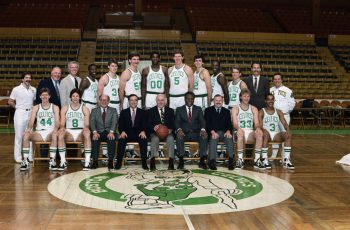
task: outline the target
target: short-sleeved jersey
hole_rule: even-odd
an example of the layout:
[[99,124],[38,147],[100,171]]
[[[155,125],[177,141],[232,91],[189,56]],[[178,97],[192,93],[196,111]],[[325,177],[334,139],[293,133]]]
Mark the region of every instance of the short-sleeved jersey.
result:
[[30,109],[33,107],[33,103],[35,99],[36,93],[36,88],[35,88],[31,86],[27,89],[22,83],[18,86],[14,87],[10,95],[10,97],[11,99],[16,101],[16,109],[20,108],[21,109]]
[[69,129],[82,129],[86,126],[84,124],[85,116],[83,112],[83,105],[81,104],[79,108],[77,110],[73,110],[71,107],[71,104],[69,104],[68,109],[66,113],[66,128]]
[[108,73],[106,75],[108,76],[109,80],[106,86],[104,87],[103,94],[109,95],[110,99],[110,102],[114,102],[115,103],[119,102],[119,91],[118,93],[119,87],[119,77],[120,76],[116,75],[116,78],[112,78]]
[[125,89],[125,95],[126,97],[132,94],[134,94],[141,98],[141,75],[139,71],[135,72],[129,68],[128,69],[131,73],[130,79],[126,82]]
[[43,130],[53,130],[55,127],[55,122],[54,107],[52,103],[50,103],[50,105],[48,109],[44,109],[41,104],[42,103],[38,104],[38,110],[36,116],[37,123],[36,124],[36,131]]
[[212,98],[216,97],[215,96],[215,95],[219,95],[224,96],[224,94],[222,88],[217,79],[217,77],[221,74],[222,74],[221,72],[219,73],[218,74],[214,76],[214,75],[211,76],[212,90]]
[[280,132],[280,130],[279,126],[280,120],[276,109],[274,109],[274,113],[270,115],[270,113],[269,115],[263,107],[264,116],[263,119],[263,128],[267,130],[269,132]]
[[155,93],[159,94],[160,93],[164,93],[165,77],[164,73],[162,69],[162,66],[160,66],[158,71],[153,71],[152,67],[150,65],[149,67],[149,72],[146,79],[147,79],[147,93]]
[[277,88],[275,86],[270,88],[270,93],[274,95],[275,99],[274,106],[275,108],[281,110],[284,114],[288,114],[293,110],[295,105],[295,101],[293,95],[292,90],[291,90],[287,87],[283,85]]
[[239,80],[235,85],[232,80],[228,86],[229,99],[229,103],[228,106],[232,107],[240,104],[239,95],[241,91],[240,85],[242,81],[243,80]]
[[200,76],[201,72],[205,69],[203,69],[199,72],[195,71],[194,76],[194,86],[193,93],[197,96],[206,96],[207,94],[207,90],[205,82]]
[[97,100],[97,94],[98,82],[95,78],[95,81],[93,81],[88,77],[86,77],[90,83],[89,87],[88,88],[84,90],[82,97],[82,101],[85,103],[89,103],[89,102],[93,104],[93,103],[96,104]]
[[239,127],[246,130],[253,130],[254,128],[254,115],[252,111],[252,107],[250,104],[247,110],[243,110],[240,105],[238,108],[239,108],[238,115],[238,119]]
[[175,95],[180,95],[185,94],[188,90],[188,86],[189,80],[188,82],[188,77],[184,69],[185,65],[184,65],[178,69],[174,66],[173,67],[171,72],[169,76],[170,82],[170,87],[169,92],[170,96]]

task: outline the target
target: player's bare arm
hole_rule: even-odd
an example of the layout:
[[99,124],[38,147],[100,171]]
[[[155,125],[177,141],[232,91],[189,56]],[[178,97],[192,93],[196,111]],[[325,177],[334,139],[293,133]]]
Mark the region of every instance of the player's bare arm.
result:
[[104,88],[107,84],[108,84],[109,80],[108,76],[106,74],[104,75],[99,79],[98,84],[97,99],[98,105],[99,103],[99,97],[103,94]]
[[192,68],[191,68],[187,65],[185,65],[184,70],[188,77],[188,82],[189,86],[188,84],[189,90],[187,91],[193,92],[194,82],[194,74]]
[[141,88],[142,104],[142,108],[145,108],[145,102],[147,86],[147,76],[149,72],[149,68],[151,67],[146,67],[142,70],[141,77],[142,75],[141,82]]
[[90,113],[89,109],[85,106],[83,106],[84,120],[84,129],[88,129],[89,130]]
[[290,131],[289,126],[285,119],[283,114],[282,111],[276,109],[277,113],[279,117],[280,121],[284,127],[287,132],[289,133]]
[[164,74],[165,78],[164,85],[164,91],[166,92],[164,92],[167,98],[169,98],[169,92],[170,84],[169,80],[168,69],[166,67],[162,66],[162,70]]
[[62,107],[60,115],[60,129],[64,129],[65,128],[66,118],[66,113],[68,109],[68,105],[66,105]]
[[224,75],[222,74],[220,74],[217,78],[217,80],[221,87],[223,91],[224,95],[224,100],[225,104],[228,104],[229,102],[229,96],[228,92],[227,81]]
[[28,132],[32,131],[32,127],[33,128],[37,113],[38,109],[39,109],[39,105],[35,105],[33,108],[30,119],[28,123],[28,125],[26,131],[30,131]]
[[204,69],[201,74],[203,77],[202,79],[204,80],[206,87],[208,96],[207,97],[207,101],[209,106],[211,103],[212,96],[212,92],[211,77],[209,71],[206,69]]
[[131,72],[127,69],[125,70],[124,70],[122,74],[121,74],[119,86],[119,91],[120,105],[123,105],[123,103],[125,96],[125,89],[127,81],[129,81],[131,76]]
[[84,78],[81,82],[80,86],[79,87],[79,91],[82,95],[85,90],[86,89],[90,86],[90,83],[88,79],[86,78]]
[[59,129],[60,123],[60,111],[58,106],[56,105],[55,104],[53,109],[54,111],[55,126],[54,130],[57,131]]

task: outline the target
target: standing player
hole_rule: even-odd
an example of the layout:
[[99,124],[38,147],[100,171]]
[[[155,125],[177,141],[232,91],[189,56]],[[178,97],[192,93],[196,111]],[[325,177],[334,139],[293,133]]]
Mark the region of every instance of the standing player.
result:
[[[270,93],[274,95],[275,100],[274,107],[279,110],[281,110],[288,125],[290,124],[290,114],[294,108],[296,103],[295,104],[295,99],[294,99],[292,90],[282,84],[283,81],[282,76],[280,73],[275,73],[273,78],[273,82],[274,86],[270,88]],[[278,148],[278,144],[277,146],[273,146],[273,156],[277,156]],[[280,124],[280,129],[284,132],[284,128],[282,124]],[[284,153],[284,144],[282,144],[283,148],[283,155]]]
[[[281,141],[285,142],[285,152],[283,158],[283,167],[290,169],[295,169],[294,165],[290,162],[291,146],[291,136],[288,124],[284,118],[283,113],[274,107],[275,96],[269,93],[266,98],[266,105],[268,106],[259,111],[259,120],[260,124],[263,124],[264,139],[263,143],[262,154],[266,168],[269,164],[267,160],[268,146],[268,141]],[[284,126],[284,131],[279,128],[280,123]]]
[[62,107],[61,112],[60,124],[60,128],[58,136],[58,146],[59,152],[61,159],[60,165],[58,166],[58,170],[62,171],[67,168],[67,163],[65,158],[66,152],[65,142],[79,142],[84,141],[85,164],[83,170],[90,170],[91,143],[89,125],[89,115],[90,117],[89,109],[84,106],[80,103],[80,94],[78,89],[73,89],[70,94],[71,103]]
[[194,105],[201,107],[202,109],[203,110],[210,106],[212,97],[212,90],[210,74],[209,74],[208,70],[203,67],[204,63],[204,58],[200,55],[195,55],[194,60],[194,64],[196,68],[196,70],[194,74],[194,87],[193,92],[195,95]]
[[80,85],[79,90],[81,92],[83,105],[87,107],[89,109],[90,113],[92,109],[96,107],[97,103],[97,94],[98,82],[96,79],[96,66],[95,64],[92,64],[88,65],[88,76],[84,79],[82,81]]
[[[36,89],[30,85],[31,81],[31,74],[27,72],[22,74],[22,83],[14,88],[11,93],[8,103],[11,107],[16,109],[14,116],[15,141],[14,142],[14,159],[17,163],[21,163],[22,161],[21,151],[23,134],[28,124],[36,94]],[[32,150],[30,146],[30,151],[29,160],[32,161]]]
[[141,75],[137,68],[140,61],[140,54],[139,54],[135,52],[131,52],[128,57],[130,67],[123,71],[120,78],[119,92],[120,100],[123,109],[129,108],[128,104],[128,100],[123,100],[126,98],[130,95],[133,94],[137,95],[138,99],[138,105],[137,107],[141,108]]
[[142,71],[141,92],[143,100],[142,101],[142,108],[148,109],[156,106],[156,96],[159,94],[165,94],[168,98],[169,92],[169,80],[167,72],[167,68],[161,65],[160,64],[160,54],[157,52],[152,52],[150,57],[151,59],[152,65],[148,67],[145,67]]
[[212,63],[213,75],[211,76],[212,94],[212,99],[214,99],[215,95],[220,95],[224,97],[224,103],[227,105],[229,102],[229,98],[227,85],[227,81],[224,74],[221,72],[220,61],[218,60],[214,60],[216,61],[212,61]]
[[255,143],[255,151],[254,168],[262,169],[266,168],[264,164],[260,161],[260,156],[263,138],[263,133],[260,127],[259,120],[258,111],[256,107],[249,104],[250,96],[250,91],[247,89],[242,89],[240,96],[240,102],[241,102],[239,106],[233,107],[232,112],[232,116],[234,128],[237,130],[237,146],[238,158],[236,164],[236,168],[240,169],[244,167],[243,158],[243,147],[244,143]]
[[175,65],[169,68],[168,71],[170,81],[169,96],[169,107],[175,110],[179,107],[185,105],[184,94],[189,91],[193,91],[194,78],[192,69],[187,65],[183,63],[184,57],[183,52],[179,50],[175,50],[173,60],[174,58]]
[[[39,95],[41,102],[40,104],[34,106],[31,115],[27,128],[24,133],[22,150],[24,159],[21,164],[20,170],[29,170],[29,161],[28,163],[30,141],[46,141],[51,142],[49,150],[50,154],[49,169],[52,170],[56,170],[57,168],[55,160],[57,148],[57,133],[59,126],[59,107],[49,102],[50,96],[50,92],[48,88],[42,88],[39,93]],[[36,119],[36,131],[32,130]]]
[[232,81],[228,83],[228,87],[229,101],[228,105],[229,109],[233,109],[232,108],[239,105],[240,103],[239,96],[242,89],[247,88],[247,86],[245,82],[241,80],[241,75],[240,68],[237,66],[233,66],[232,69]]

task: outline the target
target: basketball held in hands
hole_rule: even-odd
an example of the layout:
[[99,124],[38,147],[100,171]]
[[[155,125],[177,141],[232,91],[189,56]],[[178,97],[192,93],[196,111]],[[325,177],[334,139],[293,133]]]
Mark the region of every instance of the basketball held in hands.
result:
[[159,125],[158,129],[156,130],[156,134],[160,139],[164,139],[168,136],[169,132],[169,129],[164,125]]

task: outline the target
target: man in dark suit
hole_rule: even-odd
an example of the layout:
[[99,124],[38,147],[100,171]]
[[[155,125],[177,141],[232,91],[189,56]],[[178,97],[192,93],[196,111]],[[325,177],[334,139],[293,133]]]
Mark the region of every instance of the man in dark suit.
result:
[[92,109],[90,117],[90,129],[92,132],[92,155],[93,161],[92,168],[98,168],[98,158],[100,146],[100,142],[103,141],[107,142],[108,154],[108,168],[109,170],[113,169],[113,161],[115,153],[116,142],[116,138],[115,131],[117,127],[118,116],[116,109],[108,106],[110,99],[108,95],[101,95],[99,99],[100,103],[100,106]]
[[160,142],[159,138],[155,133],[158,128],[160,124],[165,125],[169,130],[168,136],[167,136],[166,140],[169,157],[169,163],[168,170],[174,170],[174,142],[173,131],[175,127],[174,120],[174,110],[166,106],[167,100],[164,94],[157,94],[156,100],[157,106],[154,107],[148,110],[148,114],[147,131],[150,136],[151,140],[151,151],[150,170],[156,170],[155,161],[155,156],[158,151],[159,147],[159,142]]
[[259,110],[265,107],[265,100],[266,96],[270,93],[269,88],[269,79],[266,77],[260,76],[261,70],[262,67],[260,63],[253,63],[251,66],[252,75],[251,75],[244,79],[244,80],[247,85],[247,86],[251,93],[251,97],[249,103],[250,104],[254,106]]
[[[61,109],[61,105],[59,91],[59,87],[62,73],[60,68],[56,66],[52,68],[51,73],[51,77],[49,78],[42,79],[39,83],[38,87],[37,88],[35,104],[39,104],[42,102],[39,93],[40,95],[40,90],[43,88],[47,88],[49,89],[51,93],[50,97],[49,102],[56,105]],[[47,157],[48,155],[48,146],[44,144],[40,144],[40,153],[41,157]],[[57,156],[59,156],[58,151],[57,149]]]
[[179,162],[178,169],[184,169],[184,163],[183,158],[185,150],[184,143],[186,141],[195,141],[199,143],[199,148],[200,160],[199,167],[205,169],[207,168],[205,161],[206,154],[207,148],[207,138],[208,136],[205,129],[205,122],[202,109],[199,106],[193,105],[195,96],[193,92],[187,92],[185,95],[185,105],[178,108],[177,107],[175,119],[176,137],[176,144],[179,155]]
[[140,148],[142,164],[142,169],[148,170],[147,161],[147,147],[146,124],[146,116],[145,111],[137,107],[138,103],[138,98],[136,94],[132,94],[128,96],[129,108],[122,110],[120,114],[119,123],[119,133],[120,133],[118,146],[117,151],[117,161],[115,169],[120,169],[122,164],[123,157],[124,155],[127,142],[138,142]]
[[217,170],[215,163],[216,163],[217,151],[217,145],[219,141],[224,141],[226,146],[227,152],[229,156],[228,169],[233,170],[234,169],[233,158],[233,141],[232,130],[233,128],[230,113],[230,111],[222,106],[223,104],[223,97],[220,95],[216,95],[214,98],[214,106],[208,107],[205,111],[205,115],[206,129],[208,133],[210,138],[209,145],[210,145],[209,150],[210,158],[208,167],[213,170]]
[[60,68],[56,66],[57,67],[53,67],[51,71],[51,76],[50,78],[42,79],[39,83],[38,87],[37,88],[36,100],[36,104],[40,104],[41,103],[40,94],[39,96],[40,89],[44,88],[48,88],[49,89],[51,93],[51,98],[50,96],[49,102],[54,104],[61,108],[61,105],[59,93],[59,86],[62,73]]

